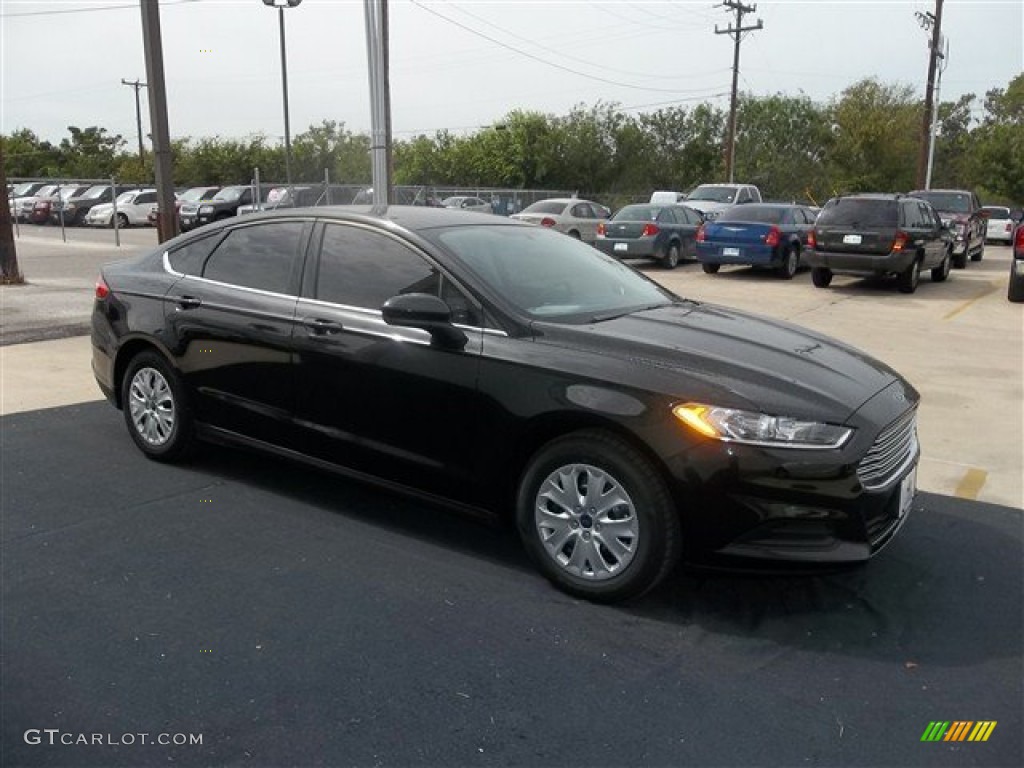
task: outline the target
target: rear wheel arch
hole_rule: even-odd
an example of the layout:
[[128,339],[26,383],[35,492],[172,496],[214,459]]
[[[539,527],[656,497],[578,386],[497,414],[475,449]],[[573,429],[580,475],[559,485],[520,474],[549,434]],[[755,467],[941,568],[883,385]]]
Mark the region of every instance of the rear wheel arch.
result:
[[119,409],[123,408],[122,395],[122,385],[125,374],[132,360],[140,354],[147,351],[153,351],[165,358],[169,366],[176,367],[171,356],[166,350],[151,340],[142,338],[133,338],[121,344],[117,351],[114,366],[114,378],[113,382],[116,400],[116,405]]

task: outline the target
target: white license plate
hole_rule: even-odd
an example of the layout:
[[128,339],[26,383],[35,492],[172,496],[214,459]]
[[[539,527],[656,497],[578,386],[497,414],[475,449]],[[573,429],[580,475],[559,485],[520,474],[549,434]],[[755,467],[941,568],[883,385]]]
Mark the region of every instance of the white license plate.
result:
[[909,511],[912,505],[916,492],[916,477],[917,467],[914,468],[901,482],[900,486],[899,509],[898,516],[902,519]]
[[862,236],[857,234],[848,234],[843,237],[843,244],[862,244]]
[[722,255],[726,257],[740,257],[740,249],[731,247],[723,247],[722,251]]
[[614,243],[614,251],[624,252],[628,251],[628,243]]

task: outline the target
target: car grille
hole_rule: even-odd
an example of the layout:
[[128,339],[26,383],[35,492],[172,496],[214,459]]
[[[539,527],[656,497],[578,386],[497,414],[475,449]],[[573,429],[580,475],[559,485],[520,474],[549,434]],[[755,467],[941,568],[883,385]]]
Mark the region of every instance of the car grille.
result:
[[915,455],[917,448],[916,409],[912,409],[884,429],[859,464],[857,474],[864,488],[868,490],[875,490],[885,487],[898,478],[907,463]]

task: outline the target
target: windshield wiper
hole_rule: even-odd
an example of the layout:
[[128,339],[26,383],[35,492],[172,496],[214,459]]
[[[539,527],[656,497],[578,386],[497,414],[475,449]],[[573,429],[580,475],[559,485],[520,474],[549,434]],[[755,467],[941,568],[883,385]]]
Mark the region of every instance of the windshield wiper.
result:
[[650,305],[627,308],[594,315],[591,319],[592,323],[601,322],[640,312],[673,305],[672,302],[663,302]]

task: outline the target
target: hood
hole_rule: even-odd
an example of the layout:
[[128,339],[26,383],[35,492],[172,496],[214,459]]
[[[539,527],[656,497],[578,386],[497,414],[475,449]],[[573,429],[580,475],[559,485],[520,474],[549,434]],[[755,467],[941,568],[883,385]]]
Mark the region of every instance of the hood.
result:
[[111,212],[113,208],[113,204],[109,203],[101,203],[97,204],[92,207],[92,212],[95,214],[103,214]]
[[557,345],[606,357],[618,357],[623,362],[621,384],[659,390],[672,399],[693,401],[832,422],[844,421],[876,393],[901,378],[893,369],[863,353],[826,336],[786,323],[714,305],[677,304],[588,325],[537,324],[538,343]]

